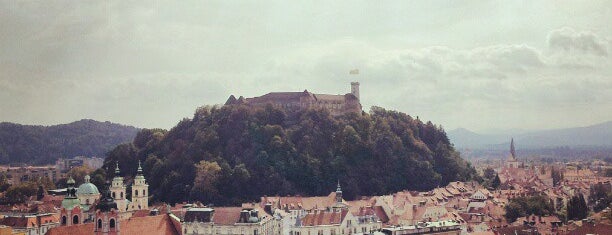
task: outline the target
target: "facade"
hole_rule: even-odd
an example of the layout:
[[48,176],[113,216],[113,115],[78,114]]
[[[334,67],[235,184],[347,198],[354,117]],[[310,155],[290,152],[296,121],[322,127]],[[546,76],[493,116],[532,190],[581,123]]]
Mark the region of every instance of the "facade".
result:
[[111,185],[109,189],[111,193],[112,197],[115,201],[117,208],[120,212],[126,212],[127,210],[127,204],[128,204],[126,196],[126,186],[124,185],[124,181],[123,177],[120,176],[120,171],[118,163],[117,162],[115,172],[115,176],[112,180],[112,181]]
[[130,204],[130,210],[134,211],[135,210],[139,210],[148,209],[148,186],[144,177],[143,172],[141,165],[139,160],[137,174],[134,180],[134,184],[132,186],[132,200]]
[[224,105],[237,105],[260,106],[270,105],[290,111],[311,108],[324,108],[329,110],[333,116],[337,116],[349,113],[356,113],[360,114],[362,111],[362,107],[360,103],[359,84],[358,82],[351,82],[351,92],[344,95],[316,94],[310,92],[306,90],[302,92],[272,92],[262,96],[250,98],[245,98],[241,96],[237,99],[232,94],[228,99]]
[[220,207],[218,208],[191,208],[187,210],[182,226],[183,230],[183,235],[194,235],[198,234],[215,235],[229,235],[233,234],[254,235],[280,235],[281,231],[280,220],[276,218],[272,215],[264,211],[260,211],[260,208],[226,207]]
[[132,186],[132,201],[127,200],[126,187],[124,183],[124,178],[120,176],[120,171],[118,163],[117,163],[115,171],[115,176],[113,179],[110,187],[111,195],[117,205],[118,211],[120,212],[122,219],[129,218],[134,211],[148,209],[148,198],[149,194],[148,189],[148,185],[144,176],[140,162],[139,163],[137,173]]
[[9,182],[13,185],[19,185],[24,182],[41,178],[47,178],[54,182],[60,179],[65,177],[65,174],[61,173],[59,169],[55,167],[47,166],[41,167],[30,166],[26,167],[6,167],[6,175]]

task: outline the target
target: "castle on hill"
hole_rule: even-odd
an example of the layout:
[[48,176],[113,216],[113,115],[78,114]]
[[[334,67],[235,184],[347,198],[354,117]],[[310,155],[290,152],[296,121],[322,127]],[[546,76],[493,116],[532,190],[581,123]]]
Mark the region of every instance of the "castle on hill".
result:
[[263,106],[270,104],[275,107],[282,108],[289,111],[294,111],[302,109],[315,108],[324,108],[329,110],[334,117],[348,113],[362,113],[362,108],[359,93],[359,82],[351,82],[351,92],[343,95],[319,94],[315,94],[305,90],[302,92],[272,92],[259,97],[245,98],[241,95],[237,100],[234,95],[230,95],[230,96],[224,105],[246,105],[254,107]]

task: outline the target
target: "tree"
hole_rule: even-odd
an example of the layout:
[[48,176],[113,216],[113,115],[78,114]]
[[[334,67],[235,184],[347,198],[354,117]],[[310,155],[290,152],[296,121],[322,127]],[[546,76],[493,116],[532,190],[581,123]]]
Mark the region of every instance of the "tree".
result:
[[73,178],[75,181],[75,183],[77,186],[83,183],[84,183],[84,177],[89,174],[92,170],[92,169],[84,165],[83,166],[75,167],[70,170],[67,174],[68,176]]
[[29,182],[24,182],[18,185],[16,185],[9,187],[5,195],[5,199],[10,203],[22,203],[26,201],[28,197],[34,196],[37,194],[38,190],[38,186],[36,182],[32,181],[27,181]]
[[544,196],[538,195],[539,196],[522,197],[512,198],[505,208],[505,216],[508,221],[513,222],[519,217],[530,215],[539,215],[537,216],[550,215],[554,210],[554,209],[548,198]]
[[494,178],[491,182],[491,187],[495,189],[499,188],[499,187],[501,183],[501,181],[497,173]]
[[584,199],[584,197],[582,193],[573,196],[568,203],[567,210],[567,216],[569,220],[578,220],[585,219],[588,215],[588,208]]
[[203,160],[196,165],[196,176],[193,187],[194,190],[201,193],[201,199],[205,201],[211,201],[211,199],[216,199],[219,195],[218,196],[217,183],[221,172],[221,168],[217,162],[211,162]]
[[563,173],[559,170],[554,167],[551,170],[551,174],[553,181],[553,186],[559,186],[560,184],[563,180]]

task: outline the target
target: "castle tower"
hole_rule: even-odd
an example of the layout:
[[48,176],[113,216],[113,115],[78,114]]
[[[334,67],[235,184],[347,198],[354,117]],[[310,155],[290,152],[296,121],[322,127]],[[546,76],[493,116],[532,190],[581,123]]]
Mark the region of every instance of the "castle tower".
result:
[[137,174],[134,180],[134,184],[132,186],[132,197],[131,210],[137,210],[148,209],[148,185],[146,182],[141,165],[140,160],[138,164]]
[[359,100],[360,100],[359,85],[360,85],[359,82],[351,82],[351,93]]
[[120,212],[125,212],[127,209],[126,188],[124,184],[123,177],[120,176],[120,172],[119,167],[117,161],[115,172],[115,176],[112,181],[112,183],[110,187],[111,196],[114,200],[116,203],[117,207]]
[[120,234],[120,219],[117,204],[114,200],[111,194],[110,187],[108,179],[104,188],[103,195],[96,207],[96,211],[93,218],[94,224],[94,234],[101,235]]

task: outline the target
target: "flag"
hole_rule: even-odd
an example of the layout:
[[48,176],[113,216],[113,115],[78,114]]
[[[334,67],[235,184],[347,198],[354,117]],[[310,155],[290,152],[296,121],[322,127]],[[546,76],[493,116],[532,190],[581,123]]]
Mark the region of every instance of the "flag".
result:
[[350,69],[349,74],[354,75],[360,74],[359,73],[359,69],[354,69],[352,70],[351,71]]

